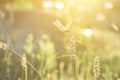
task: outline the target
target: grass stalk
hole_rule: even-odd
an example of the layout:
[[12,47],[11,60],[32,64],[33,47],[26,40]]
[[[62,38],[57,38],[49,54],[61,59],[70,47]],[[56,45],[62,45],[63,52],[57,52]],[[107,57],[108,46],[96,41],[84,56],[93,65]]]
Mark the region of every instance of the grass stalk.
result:
[[[39,71],[40,70],[38,70],[27,60],[26,59],[27,64],[39,75],[42,79],[42,80],[46,80],[43,76]],[[8,47],[6,48],[11,51],[19,57],[22,58],[22,57],[19,53],[12,49]],[[26,73],[26,75],[27,75],[27,74]]]
[[27,69],[25,69],[25,80],[27,80]]
[[76,71],[76,61],[73,57],[72,62],[73,74],[73,80],[77,80]]

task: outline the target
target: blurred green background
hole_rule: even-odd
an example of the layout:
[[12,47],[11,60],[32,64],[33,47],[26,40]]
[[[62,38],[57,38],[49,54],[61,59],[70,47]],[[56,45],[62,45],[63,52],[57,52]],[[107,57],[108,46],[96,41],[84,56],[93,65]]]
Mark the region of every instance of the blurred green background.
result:
[[[120,0],[75,0],[77,1],[71,0],[0,0],[0,41],[6,43],[10,48],[16,52],[21,55],[25,53],[29,62],[44,76],[45,80],[93,80],[94,73],[93,72],[93,62],[94,58],[98,55],[100,56],[100,75],[98,80],[120,80],[120,4],[119,6]],[[21,58],[15,54],[11,51],[7,49],[6,50],[0,49],[0,80],[24,80],[24,71],[21,65]],[[71,34],[74,35],[76,44],[76,52],[75,54],[77,57],[75,65],[75,73],[76,79],[73,79],[73,71],[72,60],[69,54],[66,50],[66,46],[68,42],[67,37],[68,37],[65,33],[58,30],[51,22],[56,20],[56,19],[60,21],[64,26],[71,22],[70,29]],[[28,63],[28,67],[27,71],[28,75],[28,80],[44,80],[33,70]]]

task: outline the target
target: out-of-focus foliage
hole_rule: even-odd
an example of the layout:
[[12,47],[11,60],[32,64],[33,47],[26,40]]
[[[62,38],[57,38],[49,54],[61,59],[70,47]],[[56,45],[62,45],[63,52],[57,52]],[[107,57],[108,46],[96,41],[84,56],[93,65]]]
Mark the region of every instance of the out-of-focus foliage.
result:
[[31,10],[35,9],[35,8],[32,3],[31,0],[16,0],[12,5],[12,9],[15,10]]
[[[98,55],[100,56],[100,73],[99,80],[119,80],[120,78],[120,22],[120,15],[119,17],[120,11],[120,0],[75,0],[77,1],[71,0],[16,0],[0,0],[0,40],[5,41],[7,45],[8,44],[13,48],[18,51],[18,54],[22,55],[24,52],[26,55],[28,60],[46,80],[71,80],[73,77],[73,73],[72,60],[70,56],[66,53],[64,49],[69,42],[69,40],[66,40],[67,34],[65,37],[64,35],[63,43],[59,43],[60,38],[57,33],[56,35],[57,29],[49,26],[52,26],[47,24],[52,24],[52,21],[48,23],[49,22],[46,23],[45,19],[40,16],[36,20],[35,17],[29,14],[29,16],[25,18],[26,17],[18,18],[21,17],[22,16],[18,16],[17,22],[16,17],[19,13],[15,15],[15,12],[24,11],[34,11],[38,12],[37,14],[39,15],[39,12],[43,12],[45,14],[56,16],[60,18],[62,17],[64,20],[66,24],[71,22],[70,28],[71,34],[75,36],[76,48],[76,62],[75,67],[76,75],[75,75],[77,79],[75,80],[93,80],[94,73],[93,72],[93,61],[97,54]],[[20,59],[18,56],[14,55],[14,53],[8,50],[4,50],[0,49],[0,80],[24,80],[24,75],[23,77],[24,72],[20,64]],[[27,64],[28,66],[28,80],[40,80],[44,78],[39,77],[39,76],[29,64]],[[18,29],[19,33],[15,35],[17,39],[13,40],[12,40],[11,36],[12,34],[10,33],[16,34],[15,33]],[[60,48],[61,52],[59,54],[56,50],[56,47]],[[64,47],[58,47],[64,43]],[[54,35],[53,37],[49,32],[53,33]],[[8,10],[7,12],[3,12],[5,11],[3,9]],[[16,24],[21,26],[19,27],[17,26],[15,27]],[[57,42],[58,43],[55,47],[55,42]],[[37,24],[40,22],[41,25]],[[22,43],[24,45],[21,47]],[[29,24],[29,26],[25,25]],[[31,32],[31,34],[27,33]],[[52,28],[52,30],[49,29]]]
[[[39,41],[40,51],[41,54],[38,54],[38,55],[41,55],[41,57],[44,60],[43,62],[45,62],[43,67],[45,67],[45,68],[47,71],[51,71],[52,70],[55,69],[56,66],[56,56],[57,54],[55,53],[55,46],[54,46],[54,43],[50,41],[49,36],[48,35],[43,35],[40,41]],[[47,59],[45,59],[46,57]],[[41,54],[42,54],[42,55]]]
[[30,34],[29,34],[26,40],[26,46],[25,44],[24,48],[26,52],[26,53],[30,55],[33,51],[33,36]]

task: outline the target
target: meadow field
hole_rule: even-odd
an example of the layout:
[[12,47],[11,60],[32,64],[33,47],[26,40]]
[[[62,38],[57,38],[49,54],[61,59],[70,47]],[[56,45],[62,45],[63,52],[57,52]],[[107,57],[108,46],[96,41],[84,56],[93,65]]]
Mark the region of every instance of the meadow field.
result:
[[119,6],[120,0],[75,0],[77,1],[69,0],[12,0],[8,1],[6,0],[0,1],[0,80],[120,80],[120,4]]

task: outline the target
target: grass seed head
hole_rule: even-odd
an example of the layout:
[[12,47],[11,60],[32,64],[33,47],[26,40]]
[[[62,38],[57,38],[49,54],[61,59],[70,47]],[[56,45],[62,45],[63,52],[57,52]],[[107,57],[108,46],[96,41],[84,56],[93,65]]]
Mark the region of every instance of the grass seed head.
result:
[[27,65],[26,56],[24,53],[21,60],[21,66],[24,68],[22,69],[27,69]]
[[94,80],[95,80],[99,77],[100,73],[100,56],[96,56],[94,59],[93,64],[93,68]]
[[73,56],[75,58],[76,57],[75,52],[76,54],[76,46],[75,39],[73,35],[70,35],[69,39],[68,48],[69,52],[72,58]]

